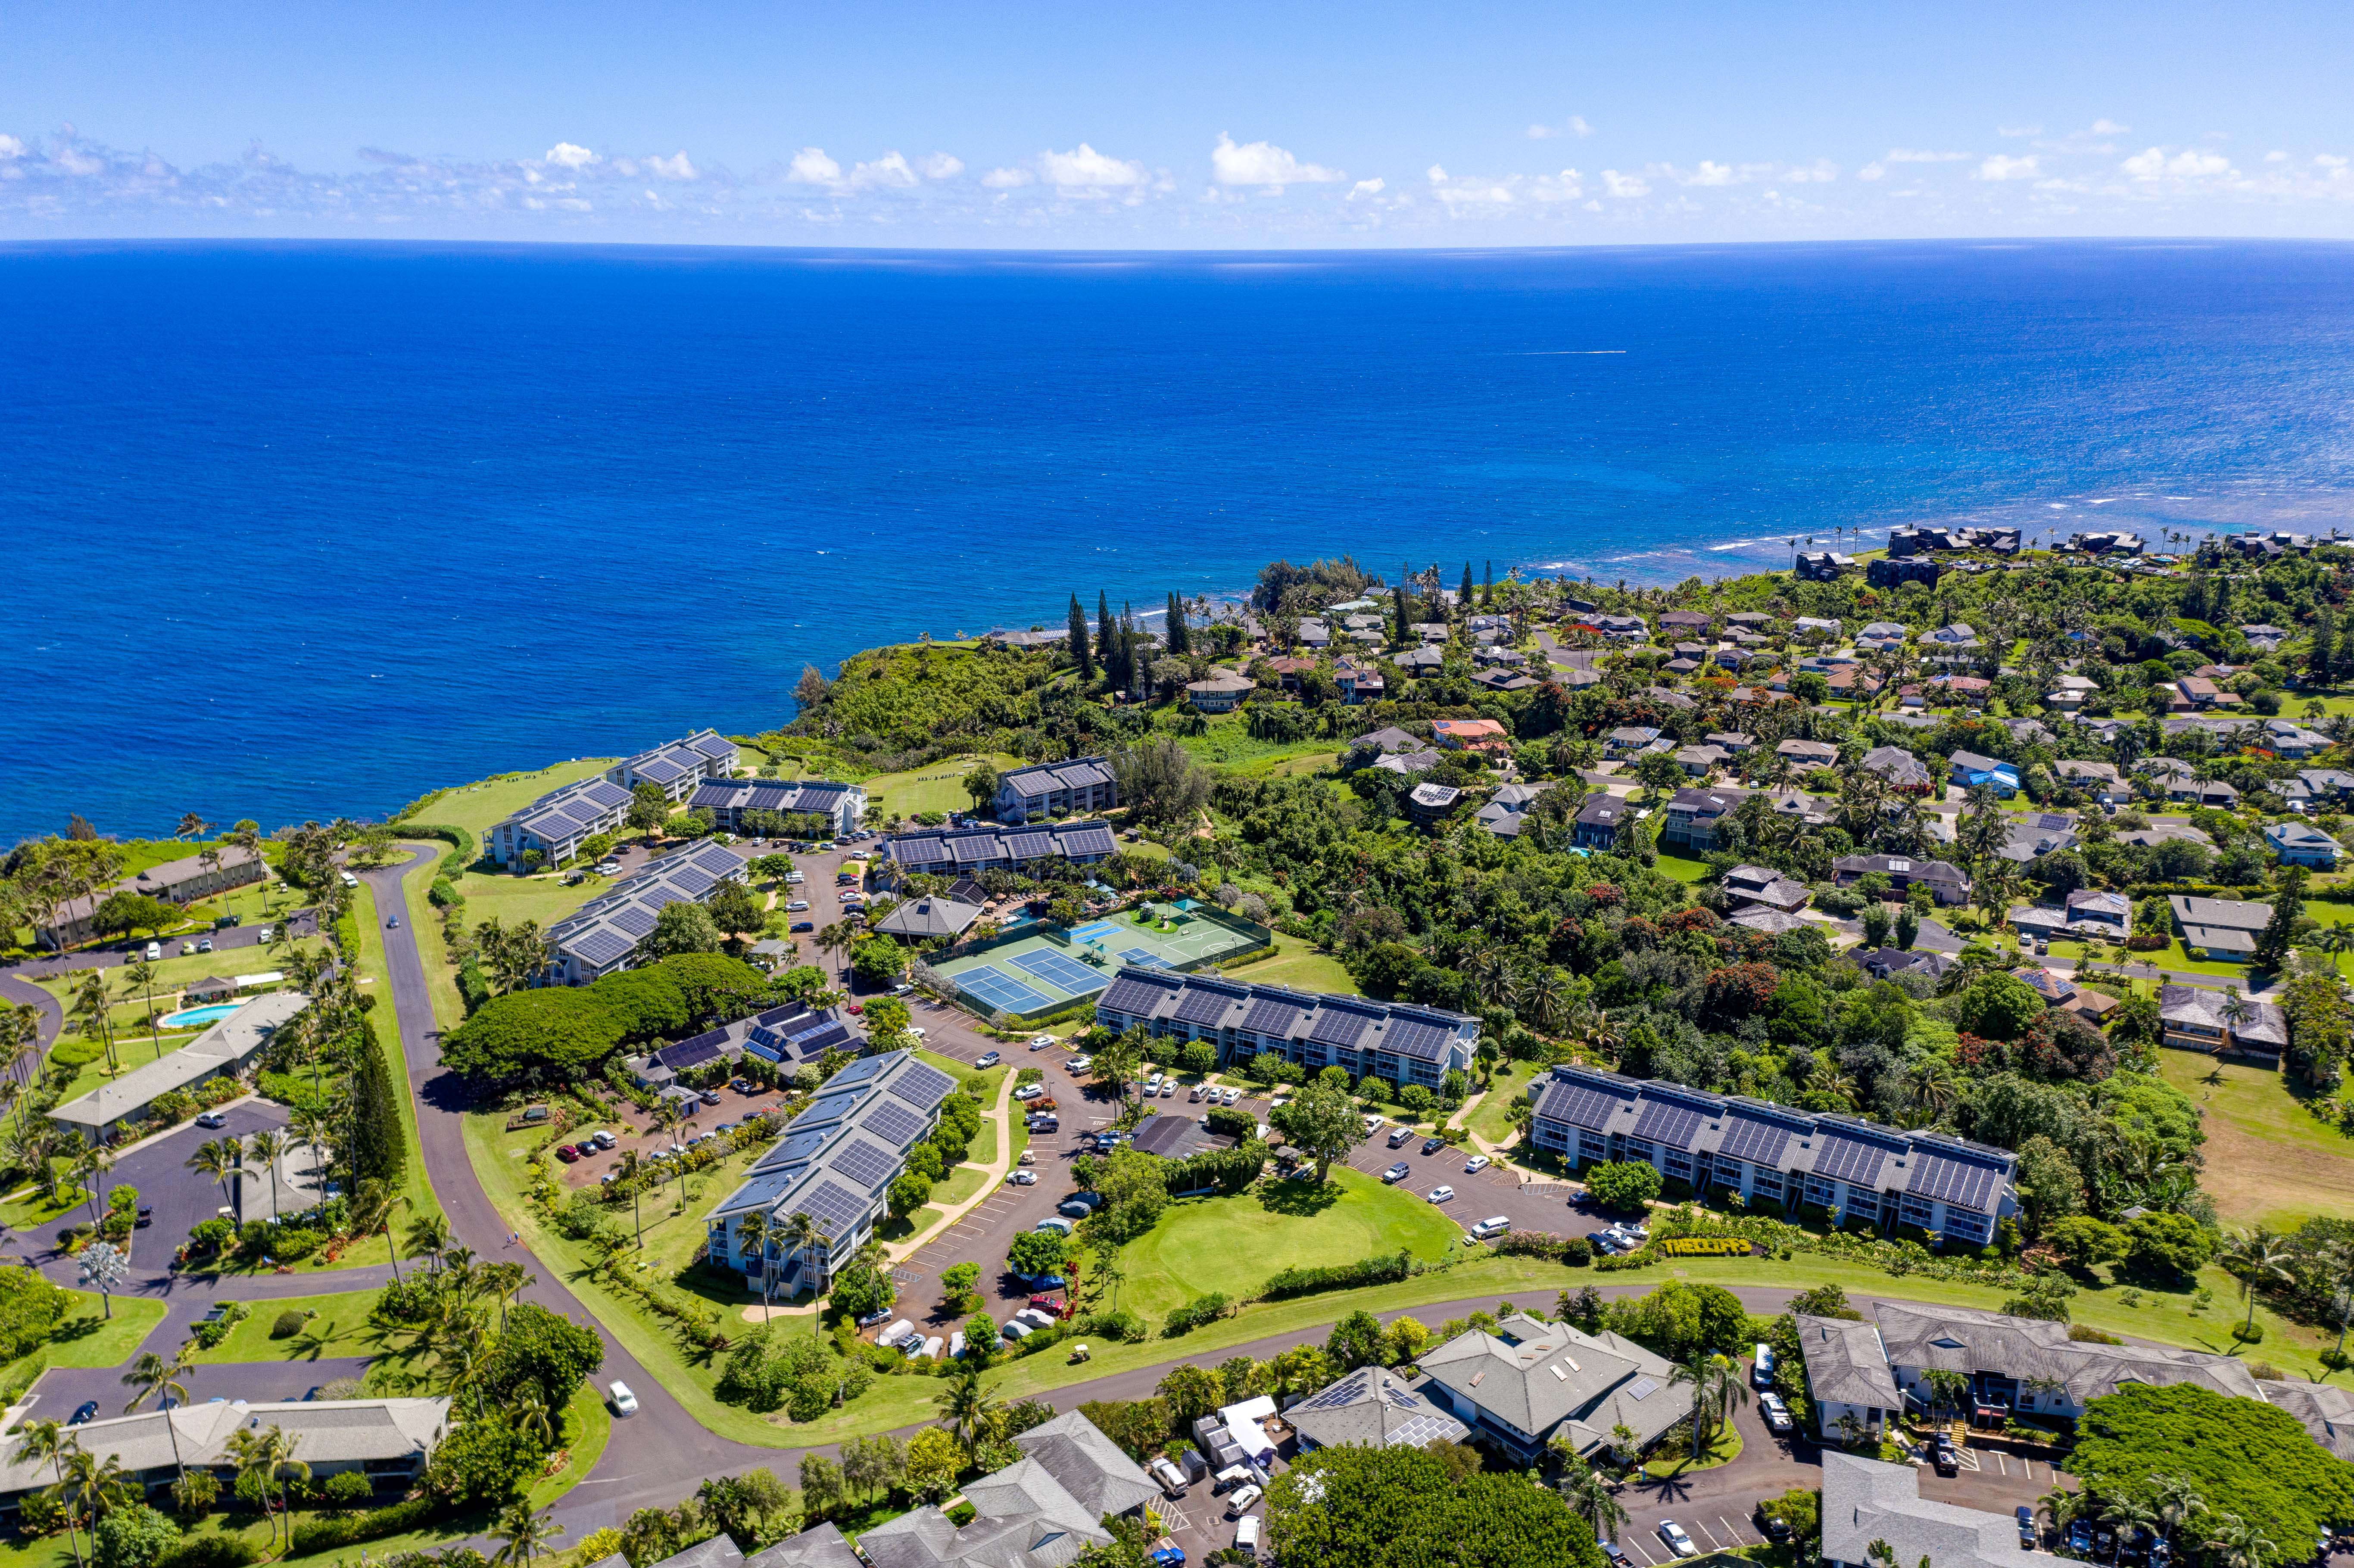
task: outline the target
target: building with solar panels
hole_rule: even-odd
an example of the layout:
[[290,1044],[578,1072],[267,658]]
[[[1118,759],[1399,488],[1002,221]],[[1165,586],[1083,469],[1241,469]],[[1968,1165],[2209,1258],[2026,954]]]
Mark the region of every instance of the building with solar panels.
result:
[[1110,810],[1118,805],[1117,784],[1106,757],[1097,756],[1034,766],[1000,774],[993,806],[999,821],[1019,825],[1039,818],[1058,817]]
[[1883,1225],[1907,1224],[1971,1247],[1991,1241],[1996,1221],[2017,1211],[2013,1153],[1943,1134],[1890,1128],[1860,1118],[1799,1111],[1744,1097],[1720,1096],[1659,1080],[1639,1080],[1596,1068],[1562,1065],[1533,1086],[1532,1140],[1575,1166],[1603,1160],[1649,1162],[1667,1180],[1739,1192],[1750,1203],[1809,1204]]
[[1121,968],[1095,1007],[1098,1024],[1118,1031],[1139,1025],[1159,1036],[1213,1043],[1222,1062],[1271,1051],[1313,1073],[1338,1065],[1357,1077],[1373,1074],[1398,1085],[1419,1083],[1437,1092],[1448,1070],[1469,1070],[1480,1028],[1478,1019],[1427,1007],[1246,983],[1210,973],[1185,974],[1131,963]]
[[[742,1220],[755,1212],[766,1215],[772,1237],[766,1245],[766,1270],[772,1292],[788,1296],[822,1287],[832,1278],[832,1260],[846,1258],[866,1241],[887,1211],[887,1192],[915,1145],[930,1136],[955,1081],[906,1050],[863,1058],[832,1075],[752,1166],[741,1185],[706,1217],[709,1257],[744,1273],[749,1289],[762,1289],[764,1259],[743,1246]],[[790,1251],[778,1235],[795,1213],[807,1213],[824,1232],[825,1241],[805,1251]]]
[[667,799],[675,801],[685,798],[702,779],[731,778],[737,768],[739,754],[736,745],[709,728],[622,760],[605,774],[606,779],[632,792],[642,783],[651,783],[661,789]]
[[886,836],[879,842],[875,877],[883,885],[896,885],[901,876],[915,874],[966,878],[991,869],[1023,874],[1047,861],[1063,860],[1080,866],[1107,861],[1117,848],[1110,825],[1097,819],[1076,821],[1009,827],[995,826],[917,832]]
[[709,811],[715,827],[732,832],[746,832],[745,813],[757,811],[826,817],[832,835],[846,836],[856,829],[868,800],[861,785],[837,782],[715,778],[697,782],[686,800],[689,809]]
[[833,1009],[814,1009],[802,1002],[792,1002],[733,1022],[642,1055],[624,1058],[624,1065],[643,1086],[659,1089],[677,1082],[681,1075],[709,1068],[715,1062],[738,1063],[748,1054],[790,1070],[820,1059],[830,1050],[859,1054],[866,1049],[866,1039]]
[[1422,1394],[1462,1421],[1475,1441],[1484,1442],[1524,1467],[1541,1460],[1555,1435],[1565,1437],[1582,1457],[1612,1446],[1617,1426],[1628,1427],[1639,1452],[1693,1413],[1693,1390],[1672,1381],[1674,1367],[1665,1358],[1614,1332],[1589,1335],[1573,1327],[1515,1312],[1500,1320],[1493,1333],[1474,1329],[1421,1354]]
[[1469,1435],[1469,1426],[1386,1368],[1372,1364],[1351,1372],[1289,1407],[1283,1415],[1298,1435],[1300,1452],[1337,1446],[1423,1447],[1432,1442],[1463,1442]]
[[623,827],[632,798],[630,790],[600,775],[573,783],[542,796],[489,830],[485,838],[486,853],[497,863],[513,869],[525,863],[527,853],[537,852],[544,865],[557,866],[576,857],[581,842],[592,834],[619,832]]
[[550,962],[544,982],[580,986],[633,965],[662,909],[677,901],[706,902],[721,885],[748,880],[746,862],[726,846],[706,841],[654,861],[614,883],[609,890],[546,930]]

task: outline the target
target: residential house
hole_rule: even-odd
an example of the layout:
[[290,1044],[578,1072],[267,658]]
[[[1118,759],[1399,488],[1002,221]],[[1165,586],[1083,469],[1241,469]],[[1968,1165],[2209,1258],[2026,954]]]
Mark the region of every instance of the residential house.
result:
[[1319,662],[1316,659],[1294,655],[1280,655],[1261,660],[1259,667],[1275,677],[1281,692],[1297,694],[1303,690],[1305,677],[1319,669]]
[[1537,1463],[1558,1435],[1581,1457],[1592,1457],[1613,1445],[1615,1428],[1628,1428],[1638,1451],[1647,1448],[1693,1411],[1691,1389],[1673,1381],[1674,1366],[1659,1354],[1615,1333],[1587,1334],[1571,1326],[1516,1312],[1500,1320],[1493,1334],[1475,1329],[1421,1353],[1422,1393],[1462,1421],[1475,1441],[1488,1444],[1522,1467]]
[[2191,986],[2168,983],[2161,985],[2159,996],[2163,1043],[2169,1046],[2217,1054],[2240,1054],[2277,1059],[2287,1042],[2287,1028],[2283,1009],[2273,1003]]
[[1068,640],[1067,629],[1034,628],[1026,630],[1002,630],[986,632],[983,640],[1000,646],[1023,651],[1033,651],[1063,646]]
[[901,901],[870,928],[880,934],[919,944],[937,941],[953,943],[979,920],[982,907],[939,895],[927,895]]
[[1981,677],[1965,675],[1946,674],[1933,678],[1927,684],[1932,694],[1942,694],[1949,703],[1956,703],[1974,707],[1982,706],[1990,693],[1992,683]]
[[1723,747],[1711,744],[1682,747],[1671,754],[1687,776],[1696,779],[1705,779],[1719,768],[1731,763],[1731,755]]
[[1798,789],[1764,792],[1771,810],[1777,818],[1795,821],[1808,826],[1824,826],[1832,821],[1835,814],[1830,805],[1822,798],[1809,795]]
[[2307,823],[2282,821],[2269,824],[2262,831],[2279,863],[2301,865],[2324,870],[2335,870],[2340,849],[2334,837]]
[[1724,873],[1720,884],[1727,895],[1737,903],[1765,905],[1789,914],[1805,906],[1812,895],[1804,884],[1788,879],[1771,868],[1746,863]]
[[1838,618],[1798,617],[1792,623],[1793,632],[1801,637],[1837,637],[1840,632],[1844,623]]
[[[831,1280],[833,1261],[853,1255],[888,1212],[887,1194],[915,1145],[929,1137],[956,1080],[907,1051],[862,1057],[829,1077],[778,1139],[754,1160],[738,1187],[705,1216],[707,1261],[742,1273],[749,1290],[788,1297]],[[806,1213],[822,1227],[822,1239],[806,1248],[793,1248],[782,1239],[786,1223],[796,1213]],[[755,1248],[741,1222],[753,1213],[763,1215],[767,1239]]]
[[1906,792],[1928,794],[1934,787],[1932,775],[1926,766],[1913,753],[1898,747],[1882,746],[1870,749],[1862,759],[1862,767],[1881,775],[1891,788]]
[[1882,621],[1868,624],[1858,635],[1857,647],[1863,652],[1877,652],[1901,647],[1910,637],[1909,628],[1902,624]]
[[1379,669],[1372,662],[1352,658],[1344,658],[1335,662],[1335,679],[1341,689],[1344,703],[1354,705],[1381,699],[1385,694],[1385,682]]
[[1400,671],[1411,676],[1428,676],[1442,673],[1445,662],[1445,654],[1441,647],[1426,646],[1398,654],[1391,661]]
[[1843,960],[1861,969],[1875,980],[1885,980],[1899,973],[1918,972],[1933,981],[1941,980],[1952,965],[1951,957],[1921,948],[1903,949],[1891,948],[1872,949],[1856,948],[1841,955]]
[[1443,758],[1439,751],[1426,748],[1423,750],[1384,754],[1372,764],[1376,769],[1391,771],[1410,778],[1416,778],[1437,767]]
[[1663,635],[1684,635],[1706,631],[1712,624],[1712,618],[1706,613],[1689,610],[1671,610],[1659,615],[1659,621]]
[[1135,1514],[1160,1497],[1162,1489],[1083,1415],[1074,1411],[1013,1438],[1023,1457],[1019,1462],[964,1484],[961,1496],[974,1516],[960,1527],[936,1505],[928,1504],[864,1531],[857,1549],[872,1568],[1057,1568],[1093,1549],[1114,1546],[1117,1538],[1103,1524],[1106,1518]]
[[1853,557],[1839,551],[1797,551],[1794,562],[1794,574],[1801,579],[1825,581],[1835,579],[1843,574],[1858,570],[1858,562]]
[[1643,696],[1655,705],[1673,711],[1687,712],[1696,709],[1698,705],[1691,697],[1672,689],[1655,685],[1645,689]]
[[1511,737],[1503,724],[1492,719],[1437,719],[1431,721],[1434,739],[1442,749],[1510,750]]
[[52,1108],[48,1114],[52,1122],[91,1145],[105,1144],[148,1117],[154,1100],[168,1093],[186,1092],[212,1079],[240,1075],[249,1069],[275,1034],[310,1004],[306,993],[285,990],[258,996],[174,1053],[134,1066],[92,1091]]
[[1095,756],[1013,769],[1000,775],[994,800],[995,815],[1001,822],[1022,824],[1034,818],[1067,816],[1113,809],[1119,805],[1117,783],[1107,758]]
[[1616,849],[1621,828],[1631,825],[1636,816],[1635,810],[1625,798],[1605,794],[1588,796],[1576,817],[1573,842],[1577,848],[1609,852]]
[[1416,636],[1418,641],[1425,644],[1444,643],[1449,639],[1450,630],[1446,622],[1416,622],[1410,624],[1410,630]]
[[1820,1559],[1831,1568],[1862,1568],[1884,1563],[1932,1562],[1939,1568],[2031,1568],[2049,1560],[2021,1545],[2014,1517],[1920,1497],[1921,1471],[1912,1466],[1891,1464],[1835,1449],[1822,1452]]
[[1957,657],[1975,658],[1984,647],[1973,627],[1967,623],[1954,623],[1933,630],[1922,639],[1922,648],[1925,654],[1933,659]]
[[1606,755],[1612,758],[1629,758],[1652,748],[1660,738],[1660,732],[1656,726],[1628,726],[1612,729],[1604,736]]
[[1659,839],[1660,845],[1702,853],[1714,847],[1717,824],[1746,798],[1746,790],[1689,787],[1678,789],[1666,804]]
[[1897,588],[1908,584],[1918,583],[1933,588],[1947,569],[1944,565],[1933,559],[1918,557],[1902,558],[1882,556],[1868,561],[1865,569],[1866,584],[1874,588]]
[[1596,631],[1607,638],[1624,641],[1641,641],[1648,634],[1648,627],[1639,617],[1618,615],[1604,615],[1591,618],[1587,624]]
[[1958,1372],[1968,1380],[1972,1408],[2005,1414],[2013,1410],[2073,1421],[2089,1403],[2132,1383],[2161,1387],[2190,1384],[2227,1397],[2260,1399],[2263,1395],[2244,1361],[2233,1357],[2147,1344],[2112,1345],[2073,1340],[2067,1323],[2011,1316],[1982,1308],[1879,1300],[1870,1307],[1893,1381],[1912,1406],[1926,1406],[1931,1396],[1929,1372]]
[[1256,683],[1247,676],[1233,670],[1219,668],[1203,680],[1187,683],[1184,688],[1188,699],[1195,709],[1206,714],[1230,713],[1256,689]]
[[1303,618],[1298,622],[1296,634],[1299,643],[1311,650],[1320,651],[1329,648],[1332,641],[1332,632],[1325,622],[1314,618]]
[[1916,883],[1928,885],[1938,906],[1956,907],[1967,904],[1972,885],[1968,875],[1946,862],[1882,854],[1865,854],[1840,858],[1833,863],[1834,878],[1839,887],[1851,887],[1865,875],[1877,872],[1888,875],[1893,890],[1902,895]]
[[1352,741],[1343,765],[1352,770],[1367,765],[1382,755],[1415,751],[1426,748],[1428,742],[1397,726],[1389,726],[1357,736]]
[[1893,1433],[1903,1411],[1903,1397],[1895,1386],[1876,1327],[1872,1321],[1801,1315],[1796,1318],[1809,1398],[1815,1409],[1819,1436],[1836,1442],[1847,1433]]
[[705,902],[723,885],[749,881],[745,861],[729,847],[706,840],[652,861],[616,881],[604,892],[546,930],[549,964],[539,982],[578,986],[633,965],[662,909],[678,901]]
[[2354,793],[2354,774],[2333,768],[2302,768],[2290,779],[2280,782],[2274,787],[2295,807],[2301,810],[2322,810],[2343,806]]
[[1727,918],[1726,924],[1772,936],[1777,936],[1788,931],[1803,928],[1808,923],[1796,915],[1761,904],[1748,906]]
[[1790,758],[1794,766],[1802,770],[1837,768],[1840,751],[1836,746],[1821,741],[1793,738],[1780,741],[1775,748],[1777,755]]
[[[2080,842],[2074,820],[2066,814],[2048,812],[2016,819],[2008,823],[2005,841],[1996,853],[2001,858],[2024,865],[2040,856],[2073,847]],[[1939,833],[1945,842],[1955,842],[1950,833]],[[1936,820],[1941,826],[1949,820],[1942,817]]]
[[830,781],[798,781],[728,779],[700,782],[687,800],[688,809],[709,811],[715,827],[736,834],[750,831],[747,813],[761,811],[781,814],[822,816],[828,820],[828,833],[844,837],[855,831],[866,809],[867,796],[862,785]]
[[1967,751],[1956,751],[1949,758],[1949,782],[1965,790],[1983,786],[1990,787],[1999,798],[2008,799],[2016,795],[2021,784],[2016,765],[2007,761]]
[[1115,1031],[1140,1025],[1157,1036],[1214,1044],[1222,1062],[1270,1051],[1313,1073],[1331,1065],[1344,1065],[1354,1077],[1372,1073],[1393,1084],[1419,1083],[1437,1091],[1449,1070],[1469,1070],[1479,1037],[1479,1020],[1432,1008],[1246,983],[1207,972],[1184,974],[1152,966],[1126,965],[1097,1002],[1097,1022]]
[[907,874],[973,876],[989,869],[1025,874],[1044,863],[1059,860],[1087,866],[1107,861],[1118,848],[1110,826],[1099,818],[1013,827],[987,825],[965,829],[930,829],[884,837],[877,844],[874,874],[881,886],[894,886]]
[[2168,903],[2187,950],[2195,958],[2242,962],[2252,960],[2258,938],[2269,924],[2273,909],[2269,904],[2168,895]]
[[2120,1001],[2115,997],[2078,987],[2070,977],[2056,970],[2040,968],[2020,968],[2010,972],[2041,997],[2048,1007],[2070,1012],[2095,1029],[2105,1027]]
[[2296,1417],[2317,1444],[2341,1460],[2354,1461],[2354,1391],[2326,1383],[2259,1379],[2259,1387],[2265,1401]]
[[2247,640],[2253,652],[2260,653],[2275,652],[2282,643],[2290,638],[2290,632],[2268,624],[2242,625],[2239,630]]
[[1426,780],[1416,785],[1410,792],[1406,800],[1407,816],[1415,822],[1426,826],[1434,824],[1448,814],[1462,799],[1463,790],[1457,787]]
[[2012,1153],[1925,1129],[1900,1130],[1846,1115],[1800,1111],[1748,1097],[1713,1095],[1660,1080],[1638,1080],[1597,1068],[1564,1064],[1532,1086],[1532,1140],[1578,1167],[1596,1160],[1638,1160],[1654,1165],[1663,1178],[1702,1192],[1712,1186],[1739,1192],[1749,1204],[1812,1205],[1892,1226],[1902,1223],[1976,1247],[1991,1238],[1996,1222],[2017,1209]]
[[1525,815],[1540,796],[1552,787],[1552,780],[1534,783],[1513,783],[1501,786],[1479,810],[1475,819],[1482,828],[1498,837],[1513,839],[1519,835]]
[[1541,683],[1514,670],[1499,667],[1486,670],[1474,676],[1474,683],[1486,690],[1497,693],[1510,693],[1535,689]]
[[1288,1407],[1283,1416],[1298,1436],[1300,1453],[1331,1446],[1424,1447],[1434,1442],[1462,1442],[1471,1435],[1469,1427],[1445,1410],[1437,1394],[1422,1393],[1384,1366],[1374,1362],[1349,1373]]
[[2066,787],[2086,792],[2103,805],[2123,805],[2131,801],[2131,791],[2113,764],[2069,759],[2056,763],[2055,770],[2060,780]]
[[[448,1396],[351,1400],[167,1402],[168,1408],[90,1420],[69,1428],[74,1445],[104,1466],[111,1460],[133,1499],[159,1497],[186,1471],[209,1472],[227,1494],[241,1468],[231,1440],[240,1432],[278,1431],[292,1440],[291,1448],[316,1482],[356,1472],[382,1499],[396,1499],[421,1480],[432,1455],[450,1432]],[[51,1489],[56,1478],[48,1460],[16,1454],[0,1466],[0,1513],[18,1510],[28,1494]]]
[[64,902],[52,918],[36,927],[37,943],[56,950],[87,941],[96,935],[94,918],[97,908],[115,893],[132,895],[179,906],[265,880],[268,872],[262,857],[245,848],[227,844],[209,846],[190,856],[155,865],[102,889]]
[[2095,683],[2084,677],[2072,674],[2063,674],[2054,683],[2054,689],[2044,695],[2045,705],[2073,714],[2083,705],[2098,688]]
[[1754,744],[1754,737],[1746,733],[1734,731],[1711,733],[1704,737],[1707,744],[1721,747],[1728,753],[1737,757],[1749,751]]
[[606,772],[606,779],[632,792],[642,784],[654,784],[670,801],[683,800],[702,779],[731,778],[737,768],[739,754],[734,743],[707,729],[622,760]]
[[2284,759],[2305,760],[2336,743],[2327,735],[2289,720],[2275,717],[2264,720],[2257,744]]
[[2026,718],[2010,718],[2002,721],[2005,729],[2022,746],[2056,744],[2057,738],[2052,731],[2039,721]]
[[2065,549],[2097,556],[2139,556],[2144,550],[2144,541],[2130,534],[2115,531],[2080,532],[2072,535]]

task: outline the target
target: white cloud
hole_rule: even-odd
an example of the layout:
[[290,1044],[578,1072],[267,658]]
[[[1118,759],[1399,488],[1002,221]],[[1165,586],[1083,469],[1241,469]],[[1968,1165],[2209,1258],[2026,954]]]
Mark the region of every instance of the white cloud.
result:
[[2349,166],[2349,159],[2341,156],[2324,154],[2315,155],[2313,162],[2316,166],[2333,171],[2342,170]]
[[1545,207],[1579,200],[1585,194],[1582,174],[1571,167],[1552,175],[1453,177],[1442,165],[1434,164],[1426,172],[1432,192],[1452,216],[1496,212],[1511,207]]
[[944,153],[936,153],[922,159],[917,167],[924,177],[937,181],[949,179],[962,172],[965,166],[960,159]]
[[863,189],[886,186],[903,188],[918,185],[918,177],[901,153],[891,151],[876,161],[857,163],[846,183],[852,189]]
[[1542,123],[1532,123],[1527,127],[1525,134],[1528,139],[1540,140],[1567,135],[1582,138],[1591,135],[1593,128],[1582,116],[1573,115],[1560,126]]
[[24,156],[27,150],[25,143],[12,135],[0,134],[0,160],[14,160]]
[[2206,179],[2232,173],[2230,160],[2221,155],[2187,149],[2169,157],[2162,148],[2151,147],[2121,162],[2120,168],[2137,181],[2149,182],[2167,177],[2188,179]]
[[1147,172],[1140,163],[1118,159],[1097,152],[1084,142],[1069,153],[1042,152],[1037,160],[1040,175],[1045,182],[1065,189],[1100,189],[1140,186],[1148,181]]
[[1930,164],[1968,161],[1970,154],[1966,153],[1935,151],[1904,148],[1892,148],[1883,157],[1882,162],[1893,164]]
[[2041,134],[2045,127],[2040,124],[2030,125],[2020,124],[1998,126],[1998,134],[2006,138],[2024,138]]
[[786,177],[790,182],[831,186],[839,183],[841,176],[841,165],[820,147],[805,147],[796,154],[789,163]]
[[2131,127],[2103,117],[2096,120],[2087,132],[2087,135],[2099,136],[2124,134],[2130,132]]
[[985,187],[1001,190],[1021,187],[1034,183],[1035,176],[1029,171],[1018,168],[996,168],[982,176],[981,183]]
[[560,142],[546,153],[543,162],[578,170],[599,162],[598,155],[587,148],[567,142]]
[[1278,190],[1291,184],[1332,183],[1347,179],[1343,172],[1300,161],[1292,154],[1264,140],[1237,146],[1227,133],[1222,132],[1212,153],[1214,176],[1220,185],[1257,186]]
[[682,181],[697,179],[698,174],[684,152],[682,150],[669,158],[652,156],[642,160],[642,166],[664,178]]
[[2290,155],[2282,150],[2274,150],[2265,154],[2264,161],[2269,164],[2280,164],[2287,162]]
[[2039,174],[2039,157],[2035,155],[2018,157],[2001,154],[1988,156],[1980,164],[1975,177],[1981,180],[1999,181],[2031,178]]
[[1795,165],[1785,171],[1785,176],[1791,184],[1832,183],[1838,178],[1838,167],[1828,160],[1819,158],[1810,165]]
[[1688,175],[1663,165],[1663,171],[1679,183],[1687,185],[1720,186],[1734,183],[1735,172],[1732,167],[1717,164],[1711,160],[1702,160],[1697,169]]
[[1649,195],[1649,185],[1642,178],[1636,175],[1627,175],[1611,169],[1605,169],[1602,174],[1606,194],[1614,197],[1632,198]]
[[1379,195],[1386,188],[1385,182],[1382,177],[1376,176],[1356,182],[1349,194],[1348,199],[1352,201]]

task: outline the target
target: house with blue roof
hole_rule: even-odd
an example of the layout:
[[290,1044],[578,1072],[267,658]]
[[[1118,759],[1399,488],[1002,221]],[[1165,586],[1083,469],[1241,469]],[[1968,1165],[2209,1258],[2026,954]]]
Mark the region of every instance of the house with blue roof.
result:
[[1956,751],[1949,758],[1949,783],[1966,790],[1983,785],[1992,788],[1998,796],[2006,799],[2015,796],[2020,788],[2020,778],[2016,766],[2010,762],[1967,751]]

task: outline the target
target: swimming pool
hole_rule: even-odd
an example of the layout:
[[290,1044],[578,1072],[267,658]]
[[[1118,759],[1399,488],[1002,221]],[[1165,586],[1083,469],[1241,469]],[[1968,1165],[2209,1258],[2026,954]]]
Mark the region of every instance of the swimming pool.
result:
[[207,1026],[237,1012],[245,1004],[232,1001],[178,1011],[163,1016],[159,1022],[164,1027],[183,1027]]

